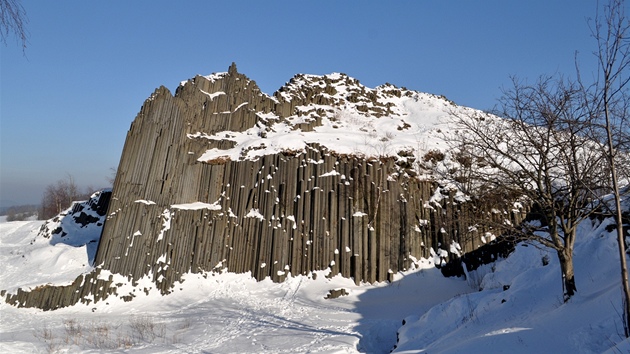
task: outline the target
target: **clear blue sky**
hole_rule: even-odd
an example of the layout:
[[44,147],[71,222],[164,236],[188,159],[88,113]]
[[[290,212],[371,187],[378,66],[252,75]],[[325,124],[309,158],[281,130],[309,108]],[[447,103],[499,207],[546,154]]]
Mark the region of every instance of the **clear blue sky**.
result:
[[574,52],[579,51],[581,61],[588,70],[592,69],[594,43],[587,26],[587,17],[595,17],[596,1],[586,0],[380,1],[87,1],[57,1],[21,0],[28,14],[30,38],[25,55],[13,39],[1,46],[0,137],[0,207],[9,204],[39,203],[45,186],[71,174],[80,186],[106,187],[111,167],[117,167],[128,128],[146,98],[161,84],[174,91],[179,82],[200,74],[225,71],[234,60],[239,70],[257,82],[263,91],[271,94],[297,73],[321,74],[343,72],[372,87],[388,82],[415,90],[444,95],[457,103],[481,109],[491,108],[501,93],[500,88],[509,84],[509,75],[533,79],[542,74],[574,73]]

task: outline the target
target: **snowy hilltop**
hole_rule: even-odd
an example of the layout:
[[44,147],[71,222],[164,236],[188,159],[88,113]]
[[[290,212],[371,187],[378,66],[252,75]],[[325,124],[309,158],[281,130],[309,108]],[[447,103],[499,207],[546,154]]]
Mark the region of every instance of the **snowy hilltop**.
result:
[[[237,110],[251,111],[256,117],[256,123],[250,128],[242,130],[218,130],[212,133],[201,131],[188,134],[189,138],[231,142],[232,148],[212,148],[198,156],[198,161],[210,161],[216,159],[230,159],[235,161],[280,153],[284,151],[305,151],[307,146],[316,144],[338,154],[355,155],[374,157],[397,156],[400,151],[413,152],[413,157],[419,159],[429,150],[443,146],[439,133],[440,127],[453,109],[466,110],[443,97],[409,90],[386,84],[372,89],[364,86],[359,81],[344,74],[335,73],[323,76],[298,74],[272,96],[265,96],[274,107],[269,113],[266,108],[257,108],[248,102],[242,102],[232,111],[227,110],[211,113],[217,116],[232,114]],[[226,78],[229,73],[219,73],[183,82],[177,91],[189,90],[193,86],[208,96],[210,102],[227,94],[222,91],[210,93],[203,90],[203,81],[215,82]]]

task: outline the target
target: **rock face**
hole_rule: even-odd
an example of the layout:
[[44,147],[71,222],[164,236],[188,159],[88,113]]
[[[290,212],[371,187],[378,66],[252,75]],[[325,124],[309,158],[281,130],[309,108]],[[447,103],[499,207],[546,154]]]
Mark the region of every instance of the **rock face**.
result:
[[[106,221],[95,261],[97,268],[68,287],[45,287],[46,295],[23,291],[6,297],[8,302],[23,306],[34,306],[47,309],[99,300],[113,294],[130,300],[134,295],[118,293],[113,274],[120,274],[132,283],[148,277],[163,294],[169,293],[184,273],[218,271],[251,272],[254,278],[281,281],[288,275],[308,274],[312,271],[330,269],[330,274],[351,277],[358,283],[389,280],[392,274],[410,267],[416,257],[448,258],[449,252],[458,253],[477,248],[482,242],[483,230],[470,234],[472,211],[464,200],[429,180],[416,178],[422,171],[418,134],[432,131],[411,115],[433,117],[453,104],[444,99],[386,85],[370,90],[342,73],[322,76],[298,75],[271,97],[265,94],[233,64],[227,73],[199,76],[181,84],[174,95],[161,86],[147,99],[129,130],[117,174]],[[43,304],[42,297],[55,298]]]

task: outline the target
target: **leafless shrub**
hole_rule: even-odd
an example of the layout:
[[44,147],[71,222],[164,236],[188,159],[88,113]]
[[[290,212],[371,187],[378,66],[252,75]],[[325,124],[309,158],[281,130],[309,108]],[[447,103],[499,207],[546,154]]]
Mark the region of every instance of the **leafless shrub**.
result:
[[117,348],[128,349],[134,346],[134,342],[131,337],[126,335],[121,335],[123,336],[118,336],[117,341]]
[[80,336],[82,333],[82,327],[76,320],[72,319],[68,319],[64,321],[64,327],[67,335],[72,336]]
[[141,341],[153,341],[157,337],[165,338],[166,333],[166,329],[164,325],[160,325],[156,324],[152,317],[146,316],[138,316],[130,319],[130,323],[129,325],[131,329],[133,337]]
[[49,327],[45,326],[40,331],[35,333],[35,335],[38,339],[39,338],[46,340],[50,340],[54,339],[54,337],[52,331]]
[[57,341],[53,332],[48,326],[45,326],[39,330],[34,331],[34,336],[39,339],[43,341],[46,349],[48,353],[54,353],[58,351],[61,346],[61,342]]
[[177,328],[180,330],[182,330],[190,328],[192,324],[192,320],[190,318],[186,318],[186,319],[178,324]]
[[83,334],[83,327],[76,320],[72,319],[64,320],[64,325],[65,333],[64,344],[72,344],[77,345],[81,343]]

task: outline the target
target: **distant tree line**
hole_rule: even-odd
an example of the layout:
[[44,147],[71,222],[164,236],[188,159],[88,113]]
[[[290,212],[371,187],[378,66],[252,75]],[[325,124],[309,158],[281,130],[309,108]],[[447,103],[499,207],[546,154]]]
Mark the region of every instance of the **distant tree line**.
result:
[[12,206],[7,208],[3,208],[2,215],[7,215],[6,221],[23,221],[38,215],[38,211],[39,207],[38,205],[20,205],[16,206]]

